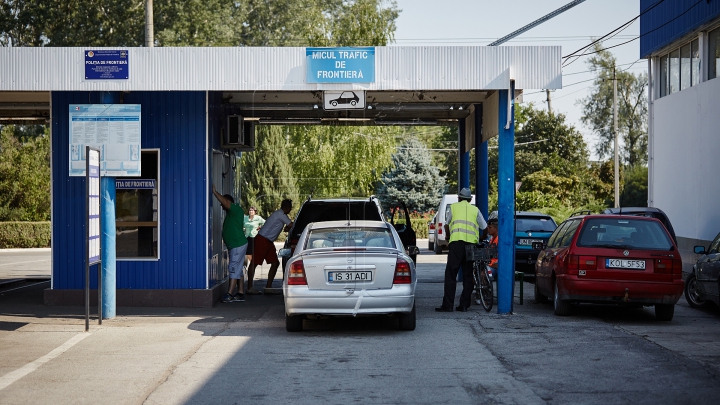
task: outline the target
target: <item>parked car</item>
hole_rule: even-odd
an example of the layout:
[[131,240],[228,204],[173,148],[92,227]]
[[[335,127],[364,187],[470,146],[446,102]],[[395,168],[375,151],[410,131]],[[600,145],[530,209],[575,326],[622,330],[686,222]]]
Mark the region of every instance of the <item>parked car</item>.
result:
[[[397,232],[407,252],[409,247],[417,245],[416,237],[416,233],[413,228],[409,212],[404,202],[400,202],[391,212],[391,223]],[[400,215],[404,214],[404,223],[396,223],[396,215],[400,220]],[[416,264],[417,254],[410,254],[411,259]],[[400,212],[401,208],[403,212]]]
[[[292,254],[300,237],[300,236],[307,225],[314,222],[345,220],[347,221],[358,220],[385,221],[380,202],[373,195],[368,199],[308,199],[301,206],[295,218],[293,226],[288,233],[288,236],[284,244],[283,248],[288,248]],[[287,258],[283,258],[282,262],[283,270],[286,266]]]
[[[437,213],[434,218],[435,238],[433,247],[433,251],[437,254],[442,254],[443,249],[447,249],[449,242],[446,238],[444,226],[446,215],[449,210],[452,203],[458,202],[458,194],[445,194],[442,198],[438,208]],[[472,196],[471,204],[475,204],[475,196]]]
[[654,207],[620,207],[618,208],[608,208],[603,211],[604,214],[629,215],[643,216],[657,218],[667,228],[675,243],[677,246],[677,239],[671,223],[668,217],[661,209]]
[[682,262],[677,246],[667,230],[658,219],[648,217],[598,214],[573,216],[561,224],[553,233],[545,246],[538,243],[536,247],[543,248],[536,263],[535,301],[543,302],[552,296],[555,314],[562,316],[570,314],[573,303],[583,302],[596,303],[607,303],[632,306],[654,306],[656,318],[663,321],[672,321],[675,305],[683,293]]
[[[375,315],[392,315],[398,317],[400,330],[414,330],[416,325],[415,292],[417,281],[415,265],[405,250],[398,234],[392,225],[384,221],[353,221],[320,222],[308,224],[298,240],[294,254],[289,259],[283,281],[283,286],[286,320],[286,330],[291,332],[302,331],[305,317]],[[281,249],[280,254],[285,257],[290,256],[290,249]],[[410,253],[418,254],[416,245]]]
[[707,306],[708,303],[713,302],[717,305],[720,305],[720,234],[718,234],[712,242],[707,250],[702,246],[694,246],[694,253],[702,255],[693,267],[693,272],[686,278],[684,291],[687,302],[690,306],[695,308]]
[[533,249],[533,243],[546,243],[557,226],[557,225],[550,215],[535,212],[517,211],[515,218],[515,267],[517,271],[534,274],[535,270],[535,264],[540,250]]
[[436,230],[435,225],[436,221],[437,213],[436,213],[428,224],[428,250],[433,251],[434,249],[435,240],[436,236]]

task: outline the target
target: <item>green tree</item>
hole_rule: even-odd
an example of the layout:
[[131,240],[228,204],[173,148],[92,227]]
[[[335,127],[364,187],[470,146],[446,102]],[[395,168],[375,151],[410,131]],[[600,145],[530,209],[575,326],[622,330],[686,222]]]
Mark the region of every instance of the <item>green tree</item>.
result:
[[438,169],[431,162],[430,155],[424,145],[419,140],[409,137],[392,157],[393,166],[390,170],[383,174],[381,183],[377,189],[377,194],[385,209],[390,209],[399,202],[404,202],[409,210],[425,212],[435,208],[439,203],[445,188],[445,181],[439,174]]
[[367,196],[373,192],[374,185],[380,178],[380,174],[392,164],[391,158],[396,146],[395,135],[402,131],[398,128],[348,126],[344,127],[300,126],[289,126],[287,130],[290,145],[287,149],[301,193],[327,197],[334,196]]
[[596,152],[602,158],[612,156],[614,151],[613,86],[613,77],[617,79],[618,129],[619,137],[622,142],[622,148],[619,152],[624,163],[631,166],[647,163],[647,117],[648,111],[646,91],[648,83],[648,78],[646,72],[637,75],[627,71],[617,70],[615,56],[607,50],[602,50],[602,44],[598,43],[595,47],[596,54],[587,61],[591,70],[596,72],[596,76],[591,93],[580,102],[583,108],[582,122],[589,127],[599,136],[599,141],[596,146]]
[[[281,201],[286,198],[296,201],[301,200],[293,170],[287,155],[286,127],[274,126],[258,126],[256,137],[257,144],[255,152],[243,153],[241,159],[242,174],[240,178],[241,200],[244,207],[256,206],[260,214],[266,217],[280,207]],[[273,158],[264,158],[270,156]]]
[[50,138],[47,132],[40,136],[18,136],[15,126],[10,125],[0,128],[0,221],[45,221],[50,219]]
[[642,165],[630,166],[626,171],[622,191],[620,197],[621,206],[636,207],[643,207],[647,206],[648,194],[648,168]]

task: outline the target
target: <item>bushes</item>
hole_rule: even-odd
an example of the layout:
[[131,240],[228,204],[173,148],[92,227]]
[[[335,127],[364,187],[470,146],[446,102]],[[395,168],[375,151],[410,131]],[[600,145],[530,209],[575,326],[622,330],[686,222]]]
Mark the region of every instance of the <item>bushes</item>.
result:
[[0,222],[0,248],[27,248],[50,247],[51,231],[50,221],[45,222]]

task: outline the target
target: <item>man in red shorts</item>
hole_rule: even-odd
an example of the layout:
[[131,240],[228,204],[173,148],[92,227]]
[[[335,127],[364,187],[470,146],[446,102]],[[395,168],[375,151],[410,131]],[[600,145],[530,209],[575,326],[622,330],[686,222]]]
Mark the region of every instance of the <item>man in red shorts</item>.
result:
[[293,221],[287,216],[292,208],[292,200],[286,199],[281,202],[281,208],[272,213],[267,219],[255,238],[254,252],[248,270],[248,288],[246,293],[252,295],[257,295],[262,293],[253,287],[254,275],[256,266],[262,264],[264,260],[271,266],[268,274],[268,278],[264,292],[267,294],[280,294],[282,290],[272,288],[273,281],[280,263],[276,253],[274,242],[283,230],[287,232],[292,227]]

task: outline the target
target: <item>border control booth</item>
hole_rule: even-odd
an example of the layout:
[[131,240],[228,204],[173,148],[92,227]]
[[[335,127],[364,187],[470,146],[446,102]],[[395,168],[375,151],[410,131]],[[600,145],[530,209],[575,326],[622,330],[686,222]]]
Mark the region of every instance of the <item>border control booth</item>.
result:
[[[508,265],[500,268],[498,312],[512,312],[513,260],[501,260],[514,255],[514,132],[513,103],[528,89],[556,89],[561,87],[561,47],[505,46],[412,47],[408,46],[347,48],[1,48],[0,57],[0,122],[10,123],[16,118],[45,120],[51,127],[52,278],[44,297],[48,305],[82,305],[84,281],[85,179],[70,172],[80,158],[76,144],[88,143],[90,134],[109,143],[103,153],[110,168],[127,167],[109,162],[114,154],[138,163],[137,173],[115,174],[113,223],[115,238],[117,306],[154,306],[207,307],[216,303],[227,284],[227,255],[221,239],[222,211],[210,192],[214,183],[220,192],[239,196],[234,184],[241,172],[231,170],[233,156],[252,152],[254,128],[259,125],[313,124],[322,125],[457,125],[459,140],[459,187],[470,186],[469,165],[476,164],[477,205],[487,217],[487,139],[499,136],[499,202],[500,262]],[[137,120],[129,123],[138,129],[137,148],[125,129],[123,139],[107,141],[117,133],[112,120],[92,128],[76,119],[75,108],[94,105],[137,106]],[[110,77],[89,77],[87,60],[88,52],[125,54],[125,72],[117,76],[117,67],[105,67]],[[476,147],[476,162],[469,162],[469,151]],[[96,289],[98,276],[92,274],[90,283]]]

